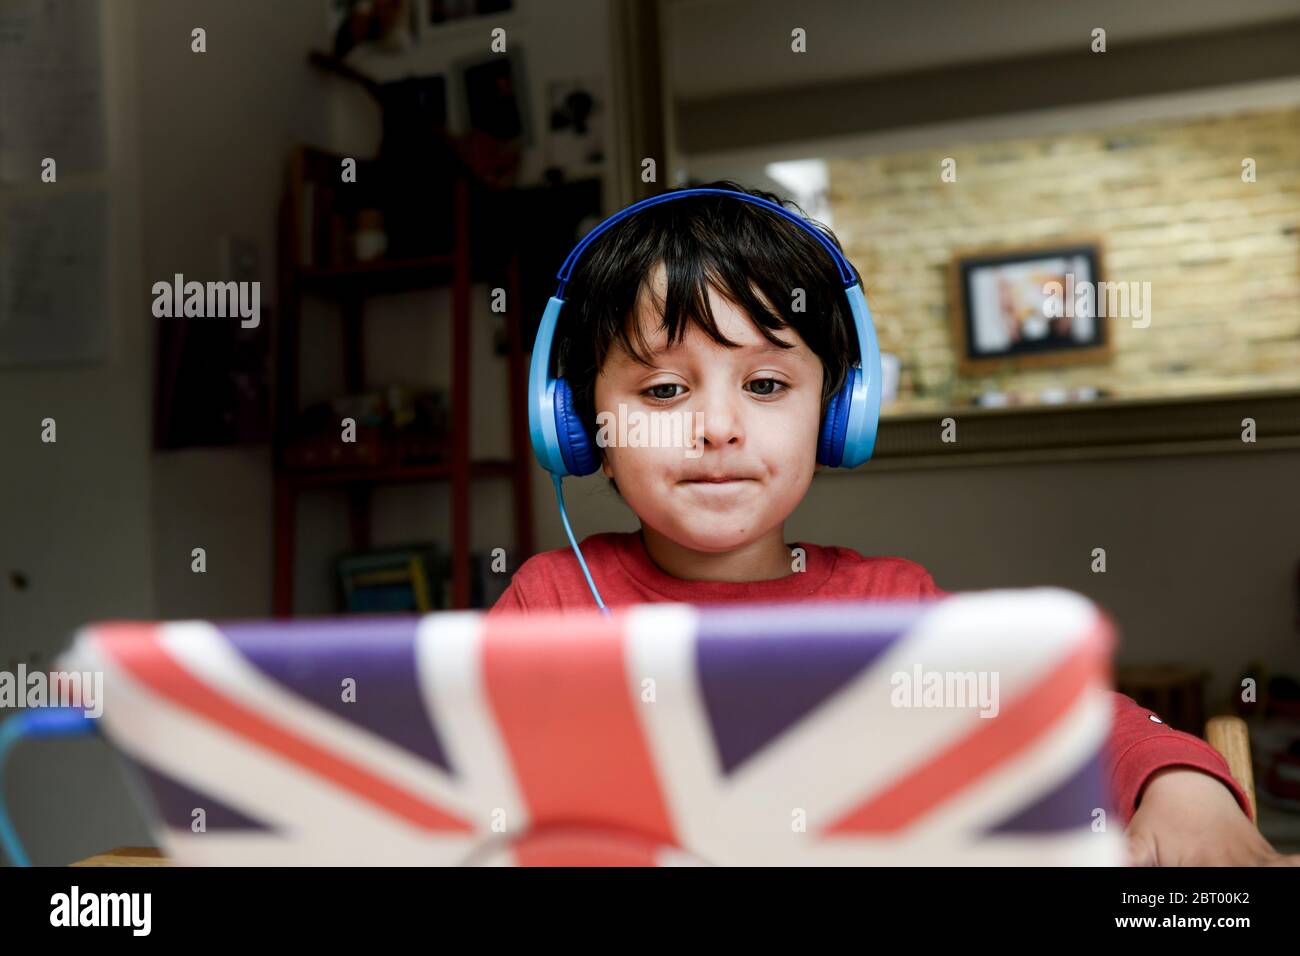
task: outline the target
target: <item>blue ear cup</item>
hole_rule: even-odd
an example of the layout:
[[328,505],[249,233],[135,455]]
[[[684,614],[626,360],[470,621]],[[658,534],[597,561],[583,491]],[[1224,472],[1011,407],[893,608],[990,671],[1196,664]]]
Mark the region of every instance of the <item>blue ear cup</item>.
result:
[[868,305],[859,283],[855,282],[845,292],[859,343],[860,362],[851,366],[845,384],[833,403],[837,415],[832,416],[829,404],[823,431],[843,413],[847,418],[842,437],[833,428],[827,444],[827,464],[850,469],[866,462],[873,454],[880,414],[882,377],[880,351]]
[[570,386],[563,377],[555,381],[554,397],[556,432],[557,442],[568,473],[575,476],[584,476],[595,472],[600,464],[596,450],[575,409]]
[[853,394],[861,375],[859,367],[853,366],[848,369],[845,382],[830,400],[827,406],[820,430],[817,459],[818,463],[837,468],[843,459]]

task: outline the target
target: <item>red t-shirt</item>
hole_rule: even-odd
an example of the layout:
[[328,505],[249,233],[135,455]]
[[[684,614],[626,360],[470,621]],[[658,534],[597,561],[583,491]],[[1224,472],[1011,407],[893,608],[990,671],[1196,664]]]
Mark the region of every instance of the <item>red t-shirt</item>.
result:
[[[604,603],[610,607],[655,602],[710,603],[884,598],[909,599],[946,596],[922,566],[899,557],[865,557],[850,548],[794,542],[805,551],[805,570],[781,578],[750,582],[695,581],[676,578],[661,570],[649,556],[640,532],[593,534],[579,544]],[[1145,782],[1158,770],[1179,765],[1200,770],[1224,782],[1249,816],[1249,800],[1231,776],[1223,757],[1201,738],[1172,729],[1128,697],[1115,692],[1112,729],[1106,753],[1112,792],[1124,823],[1129,822]],[[523,563],[489,614],[511,611],[547,611],[571,608],[594,608],[596,604],[572,549],[566,548],[537,554]]]

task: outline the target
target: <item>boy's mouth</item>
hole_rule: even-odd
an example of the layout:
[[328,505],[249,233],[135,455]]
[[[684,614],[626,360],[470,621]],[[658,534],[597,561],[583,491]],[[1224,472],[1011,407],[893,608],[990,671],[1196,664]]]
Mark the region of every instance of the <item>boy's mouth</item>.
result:
[[738,484],[747,481],[754,480],[746,477],[736,476],[704,476],[704,477],[682,480],[682,484],[718,485]]

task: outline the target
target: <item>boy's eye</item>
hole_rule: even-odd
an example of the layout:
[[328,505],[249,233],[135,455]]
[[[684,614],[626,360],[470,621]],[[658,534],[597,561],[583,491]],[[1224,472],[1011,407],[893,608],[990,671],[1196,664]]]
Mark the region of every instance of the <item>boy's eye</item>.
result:
[[754,393],[761,396],[770,396],[779,393],[780,390],[787,387],[781,382],[775,379],[767,378],[755,380],[748,384],[752,386],[757,386]]
[[677,397],[676,393],[670,394],[662,394],[657,390],[681,388],[677,383],[661,383],[648,388],[642,394],[657,400],[666,401],[671,399]]

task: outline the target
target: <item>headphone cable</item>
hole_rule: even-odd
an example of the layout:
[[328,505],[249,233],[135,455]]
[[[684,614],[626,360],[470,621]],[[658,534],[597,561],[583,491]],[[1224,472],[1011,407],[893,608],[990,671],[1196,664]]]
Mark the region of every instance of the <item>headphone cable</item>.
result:
[[31,867],[30,861],[8,815],[4,798],[4,765],[9,751],[23,738],[84,737],[96,731],[96,719],[89,717],[80,707],[50,707],[15,714],[0,722],[0,845],[15,867]]
[[552,473],[551,477],[555,486],[561,519],[566,533],[570,541],[588,585],[598,606],[607,616],[613,612],[605,605],[595,586],[588,568],[576,541],[568,519],[563,497],[561,476]]

